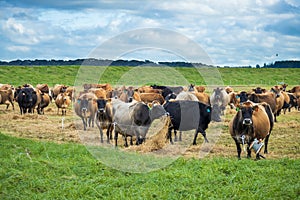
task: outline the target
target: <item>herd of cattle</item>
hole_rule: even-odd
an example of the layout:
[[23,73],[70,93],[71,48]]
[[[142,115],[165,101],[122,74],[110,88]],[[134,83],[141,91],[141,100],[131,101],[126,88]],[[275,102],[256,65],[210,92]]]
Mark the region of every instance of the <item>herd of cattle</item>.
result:
[[[240,159],[241,149],[240,145],[247,144],[247,156],[251,157],[251,150],[254,140],[261,142],[264,140],[265,148],[264,153],[268,153],[267,149],[269,137],[276,121],[282,109],[284,113],[294,107],[298,110],[300,109],[300,86],[296,86],[289,90],[286,90],[287,86],[286,84],[274,86],[269,90],[258,87],[250,91],[242,91],[236,92],[230,87],[217,87],[209,94],[205,91],[205,87],[201,86],[196,86],[192,84],[187,87],[177,86],[176,87],[155,85],[138,87],[125,87],[113,88],[109,83],[104,84],[86,84],[80,89],[74,87],[56,84],[53,88],[49,88],[47,84],[39,84],[34,87],[28,84],[15,88],[8,84],[0,84],[0,104],[6,104],[6,110],[11,105],[14,110],[14,101],[18,103],[21,115],[27,113],[34,113],[35,108],[38,114],[44,114],[44,108],[54,101],[57,108],[57,114],[60,115],[59,111],[61,108],[61,115],[66,115],[67,109],[73,101],[73,107],[75,112],[82,120],[84,131],[89,126],[94,126],[94,122],[99,129],[101,141],[103,143],[103,132],[106,128],[107,143],[111,140],[113,129],[115,144],[117,147],[118,135],[121,134],[124,139],[124,145],[128,147],[127,137],[130,137],[130,145],[133,145],[133,140],[134,136],[137,145],[144,142],[149,128],[153,121],[163,116],[170,116],[170,123],[167,136],[171,143],[173,143],[172,134],[172,129],[177,142],[177,131],[180,131],[179,142],[181,139],[181,131],[195,130],[193,142],[195,146],[198,133],[202,134],[207,143],[206,130],[211,121],[220,122],[227,106],[237,111],[233,118],[229,123],[229,131],[236,144],[238,156]],[[256,158],[263,157],[257,151]]]

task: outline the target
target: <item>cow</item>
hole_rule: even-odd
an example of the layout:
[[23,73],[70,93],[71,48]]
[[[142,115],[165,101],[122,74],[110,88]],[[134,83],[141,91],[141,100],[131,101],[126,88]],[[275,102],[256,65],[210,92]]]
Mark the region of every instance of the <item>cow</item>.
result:
[[74,105],[75,113],[81,118],[83,123],[83,128],[85,132],[88,124],[89,128],[90,127],[92,122],[92,127],[94,127],[95,116],[97,111],[97,103],[95,100],[98,98],[92,93],[86,93],[82,95],[76,100],[76,101]]
[[163,91],[161,93],[164,98],[166,98],[167,95],[174,93],[176,95],[177,95],[182,91],[185,89],[181,86],[164,86],[152,85],[150,86],[154,89],[159,89]]
[[281,108],[282,110],[285,106],[287,108],[289,107],[288,102],[289,104],[289,96],[286,94],[282,94],[284,93],[280,90],[280,86],[274,86],[271,88],[271,92],[275,93],[276,97],[276,116],[279,116],[281,112]]
[[20,113],[21,115],[27,113],[33,113],[33,111],[35,107],[37,100],[37,96],[36,92],[33,88],[29,87],[24,87],[20,89],[16,97],[16,101],[18,102],[20,110]]
[[142,93],[156,93],[160,94],[162,93],[162,89],[156,89],[156,88],[154,89],[153,87],[149,86],[141,86],[143,87],[139,87],[137,90],[137,92]]
[[[261,94],[257,94],[253,93],[248,96],[248,100],[252,101],[254,103],[260,103],[265,102],[270,105],[271,110],[274,115],[274,119],[275,123],[277,121],[276,117],[277,113],[276,98],[276,94],[272,92],[268,92]],[[245,102],[244,100],[243,102],[241,98],[241,103]]]
[[294,86],[292,89],[287,91],[287,92],[292,93],[299,93],[300,91],[300,86]]
[[[295,107],[297,109],[295,110],[299,110],[297,108],[298,105],[297,104],[297,97],[293,94],[295,93],[287,93],[289,96],[290,100],[289,104],[288,111],[291,112],[291,108]],[[284,110],[284,115],[286,112],[286,107]]]
[[111,85],[108,83],[103,83],[101,84],[83,84],[83,87],[85,91],[87,91],[92,88],[101,88],[108,92],[108,91],[112,91],[113,90]]
[[229,103],[230,102],[230,98],[226,91],[222,88],[217,87],[217,88],[214,89],[213,92],[210,97],[210,101],[212,108],[212,115],[211,113],[212,119],[213,121],[220,122],[221,120],[221,115],[224,115],[224,110],[225,112],[226,107]]
[[157,119],[167,114],[162,105],[156,104],[150,109],[147,104],[143,102],[139,102],[135,101],[128,103],[126,103],[118,99],[112,99],[113,115],[113,119],[115,135],[114,137],[115,141],[115,146],[117,147],[118,134],[124,135],[124,144],[126,148],[128,145],[127,140],[127,136],[131,137],[131,145],[132,143],[132,137],[135,136],[136,138],[136,144],[138,145],[144,142],[146,137],[147,132],[153,120]]
[[199,132],[202,134],[206,142],[208,142],[206,135],[206,130],[211,120],[211,107],[198,101],[178,100],[180,101],[168,101],[163,105],[164,109],[168,112],[171,118],[171,122],[168,131],[168,137],[171,144],[173,144],[171,132],[172,130],[177,131],[182,131],[195,130],[193,145],[196,145],[196,140]]
[[111,101],[109,101],[105,99],[97,99],[96,101],[95,99],[97,105],[96,122],[96,124],[100,132],[100,140],[102,144],[103,142],[103,129],[108,129],[106,130],[107,138],[107,143],[109,143],[109,139],[112,139],[112,132],[113,128],[112,121],[113,114],[112,113],[112,106]]
[[[205,87],[201,86],[196,86],[192,84],[191,83],[188,89],[188,91],[195,95],[197,98],[197,100],[205,104],[210,105],[210,98],[208,94],[204,93],[205,89]],[[178,94],[179,96],[182,93],[186,91],[184,91]],[[191,99],[184,99],[187,100],[193,100]]]
[[233,92],[234,92],[233,88],[229,86],[227,86],[224,88],[227,93],[229,94]]
[[[268,154],[268,141],[272,130],[274,125],[274,117],[270,107],[267,103],[256,104],[250,101],[248,101],[243,103],[239,106],[239,110],[231,120],[229,123],[229,132],[231,136],[235,142],[237,150],[237,154],[238,159],[241,159],[241,145],[247,144],[247,157],[250,158],[251,156],[251,151],[250,146],[256,138],[259,141],[265,139],[265,146],[264,153]],[[261,155],[256,151],[256,159],[260,159]]]
[[99,99],[106,99],[107,95],[106,90],[105,90],[102,88],[91,88],[87,91],[90,92],[94,93],[98,100]]
[[36,87],[38,89],[43,93],[49,94],[49,90],[50,92],[49,87],[47,84],[37,84]]
[[14,109],[14,102],[13,104],[14,96],[14,91],[10,88],[6,89],[8,90],[1,89],[0,91],[1,101],[0,99],[0,104],[6,104],[6,110],[8,110],[8,108],[11,103],[13,111]]
[[163,104],[165,100],[163,96],[161,94],[155,93],[141,93],[139,94],[141,101],[143,101],[145,103],[150,103],[154,101],[159,101],[160,104]]
[[39,114],[44,114],[44,108],[48,106],[50,104],[51,100],[50,96],[48,96],[50,95],[46,93],[42,93],[41,96],[41,101],[38,105],[38,108],[37,109]]
[[67,86],[65,85],[60,84],[56,84],[53,88],[52,90],[51,88],[51,94],[53,99],[56,100],[57,96],[61,93],[65,93],[67,89]]
[[71,101],[70,97],[68,93],[64,92],[65,93],[59,93],[56,98],[55,101],[55,103],[57,107],[57,115],[59,115],[59,109],[63,110],[62,111],[62,116],[66,116],[66,109],[70,106],[71,102]]
[[183,91],[181,92],[176,96],[175,100],[186,100],[195,101],[199,101],[196,95],[195,94],[195,93]]
[[262,94],[267,92],[267,90],[260,87],[255,87],[257,88],[252,89],[253,92],[257,94]]

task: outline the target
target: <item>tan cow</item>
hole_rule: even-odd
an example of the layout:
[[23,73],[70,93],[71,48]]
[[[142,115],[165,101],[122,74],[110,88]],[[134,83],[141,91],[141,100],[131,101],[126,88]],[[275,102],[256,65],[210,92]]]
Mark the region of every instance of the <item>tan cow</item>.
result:
[[96,95],[97,99],[106,99],[107,95],[106,90],[105,90],[102,88],[91,88],[87,91],[93,93]]
[[62,111],[62,116],[66,115],[66,109],[70,106],[71,102],[71,101],[70,97],[68,93],[59,93],[55,100],[55,103],[58,109],[57,112],[58,116],[59,114],[59,109],[63,110]]
[[0,104],[6,104],[6,111],[11,103],[13,109],[14,111],[14,102],[13,104],[14,97],[14,93],[12,89],[8,89],[6,90],[0,90],[0,95],[1,97]]
[[85,93],[83,94],[76,100],[74,105],[75,113],[82,119],[84,130],[86,130],[87,125],[91,126],[91,121],[92,123],[92,127],[94,127],[95,116],[97,112],[97,98],[95,94],[90,92],[91,93]]
[[162,95],[157,93],[142,93],[138,94],[140,95],[141,102],[142,101],[147,104],[147,103],[151,103],[156,100],[162,105],[164,103],[164,99]]

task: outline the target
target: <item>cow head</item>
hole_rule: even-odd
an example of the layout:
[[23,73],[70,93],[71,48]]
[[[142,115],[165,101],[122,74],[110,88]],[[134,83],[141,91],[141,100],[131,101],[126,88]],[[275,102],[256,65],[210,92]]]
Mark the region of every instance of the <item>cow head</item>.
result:
[[157,102],[152,102],[152,104],[151,109],[149,106],[150,110],[150,114],[149,112],[151,120],[152,121],[159,118],[163,116],[168,116],[169,114],[164,108],[164,107]]
[[88,98],[84,96],[83,98],[77,100],[79,105],[80,111],[81,112],[85,115],[86,115],[88,110],[89,100]]
[[238,96],[239,100],[240,98],[240,103],[246,102],[248,100],[248,96],[247,92],[243,91],[241,91]]
[[280,87],[279,86],[275,86],[271,88],[271,92],[273,92],[276,96],[277,99],[280,95],[281,93]]
[[252,115],[254,110],[256,111],[258,110],[258,106],[256,105],[252,105],[254,104],[250,101],[249,101],[242,103],[239,107],[239,112],[241,112],[242,122],[243,125],[246,126],[252,126],[253,124],[252,119]]
[[97,112],[101,114],[105,113],[106,103],[107,105],[107,100],[103,99],[98,99],[96,100],[97,106],[97,110],[98,108]]

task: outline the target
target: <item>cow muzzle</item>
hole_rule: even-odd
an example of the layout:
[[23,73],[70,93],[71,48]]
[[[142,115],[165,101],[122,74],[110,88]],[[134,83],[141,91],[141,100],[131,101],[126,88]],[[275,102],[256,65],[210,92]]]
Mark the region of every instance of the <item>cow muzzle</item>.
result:
[[87,108],[82,108],[82,112],[85,112],[83,113],[87,112]]
[[105,113],[105,109],[104,108],[100,108],[99,110],[98,108],[98,113]]
[[245,118],[243,121],[243,125],[251,125],[252,124],[252,120],[249,118]]

